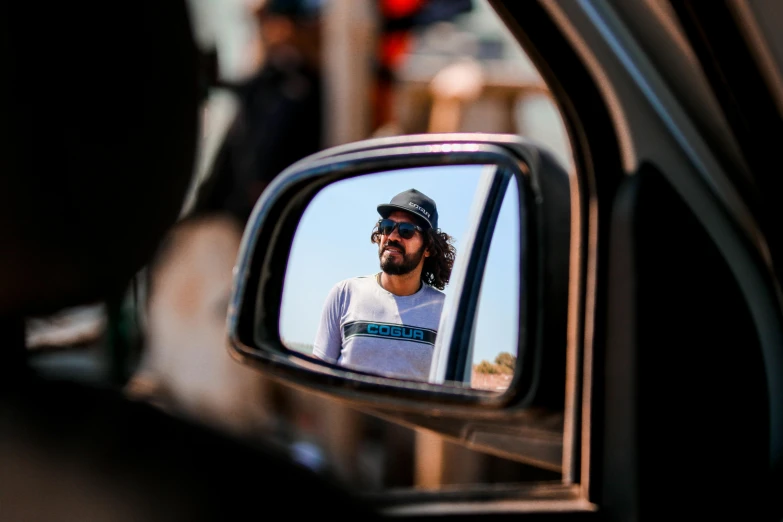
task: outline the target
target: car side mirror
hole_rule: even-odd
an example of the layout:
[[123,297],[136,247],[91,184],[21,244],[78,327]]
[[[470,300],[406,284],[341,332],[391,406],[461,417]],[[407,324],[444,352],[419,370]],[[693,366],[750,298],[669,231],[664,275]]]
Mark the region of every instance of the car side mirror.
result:
[[[571,209],[571,178],[547,151],[515,135],[448,134],[374,139],[329,149],[294,164],[278,176],[261,195],[247,224],[236,267],[228,322],[233,354],[239,361],[277,379],[343,400],[366,411],[432,430],[484,450],[559,471],[563,465],[563,430]],[[516,419],[513,430],[504,419],[511,411]]]

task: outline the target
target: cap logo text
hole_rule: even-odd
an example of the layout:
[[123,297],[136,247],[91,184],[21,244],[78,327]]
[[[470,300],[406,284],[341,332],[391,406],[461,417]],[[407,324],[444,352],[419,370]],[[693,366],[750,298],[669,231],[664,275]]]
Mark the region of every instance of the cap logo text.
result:
[[430,217],[430,213],[418,205],[412,202],[409,202],[409,206],[413,207],[418,210],[422,213],[429,219]]

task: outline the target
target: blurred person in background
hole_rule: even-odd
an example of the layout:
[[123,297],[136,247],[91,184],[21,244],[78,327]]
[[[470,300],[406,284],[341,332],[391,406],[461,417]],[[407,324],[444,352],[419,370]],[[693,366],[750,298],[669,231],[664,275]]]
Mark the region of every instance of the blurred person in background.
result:
[[131,397],[152,403],[173,414],[184,415],[231,432],[249,436],[275,433],[280,429],[277,404],[283,401],[279,388],[254,371],[235,362],[229,355],[225,324],[233,268],[245,224],[260,193],[273,178],[292,163],[320,149],[322,112],[319,57],[320,31],[320,2],[301,0],[267,0],[254,9],[251,15],[257,18],[263,62],[257,73],[232,89],[239,99],[239,109],[218,151],[208,178],[199,186],[194,206],[170,231],[152,263],[147,267],[146,338],[139,367],[125,388]]
[[233,89],[239,100],[239,111],[221,147],[208,180],[201,189],[195,206],[198,213],[226,212],[245,223],[262,191],[273,178],[291,164],[323,148],[322,130],[323,124],[322,83],[320,58],[322,6],[328,0],[266,0],[253,11],[261,33],[263,64],[255,75]]
[[[285,505],[286,512],[294,518],[321,516],[332,505],[341,516],[371,521],[373,512],[340,485],[302,467],[259,440],[252,445],[123,397],[116,388],[43,375],[33,366],[25,332],[25,317],[54,315],[60,310],[108,300],[124,291],[138,271],[147,264],[167,230],[175,223],[191,180],[198,151],[199,115],[206,95],[204,87],[215,82],[194,39],[190,10],[184,1],[159,2],[152,0],[128,4],[52,3],[44,10],[34,2],[9,2],[0,20],[0,62],[6,67],[0,89],[0,229],[2,248],[0,279],[0,517],[4,521],[37,520],[131,521],[191,521],[236,520],[297,488],[307,491],[310,502]],[[253,470],[253,481],[230,480]],[[53,92],[51,78],[68,78]],[[55,49],[59,52],[43,56],[40,49]],[[52,124],[62,126],[63,132],[52,132]],[[94,52],[102,49],[110,59]]]

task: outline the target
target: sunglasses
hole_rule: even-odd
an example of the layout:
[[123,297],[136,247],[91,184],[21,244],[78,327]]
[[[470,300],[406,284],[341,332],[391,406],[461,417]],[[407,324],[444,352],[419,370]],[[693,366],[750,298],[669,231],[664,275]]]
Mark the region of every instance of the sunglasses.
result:
[[378,230],[383,235],[390,236],[396,227],[398,230],[398,234],[404,239],[411,239],[417,231],[423,233],[423,229],[420,227],[412,223],[402,222],[397,222],[390,219],[381,219],[378,223]]

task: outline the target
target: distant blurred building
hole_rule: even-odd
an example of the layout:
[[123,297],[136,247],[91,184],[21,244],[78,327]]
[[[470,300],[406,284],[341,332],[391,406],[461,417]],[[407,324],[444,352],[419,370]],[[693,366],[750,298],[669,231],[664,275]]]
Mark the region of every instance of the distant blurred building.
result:
[[495,132],[519,134],[539,142],[551,150],[568,169],[572,165],[571,153],[564,124],[549,90],[527,55],[519,47],[485,1],[475,1],[471,10],[451,20],[421,27],[409,54],[400,63],[397,71],[396,110],[399,121],[399,133],[416,133],[434,130],[441,132]]

